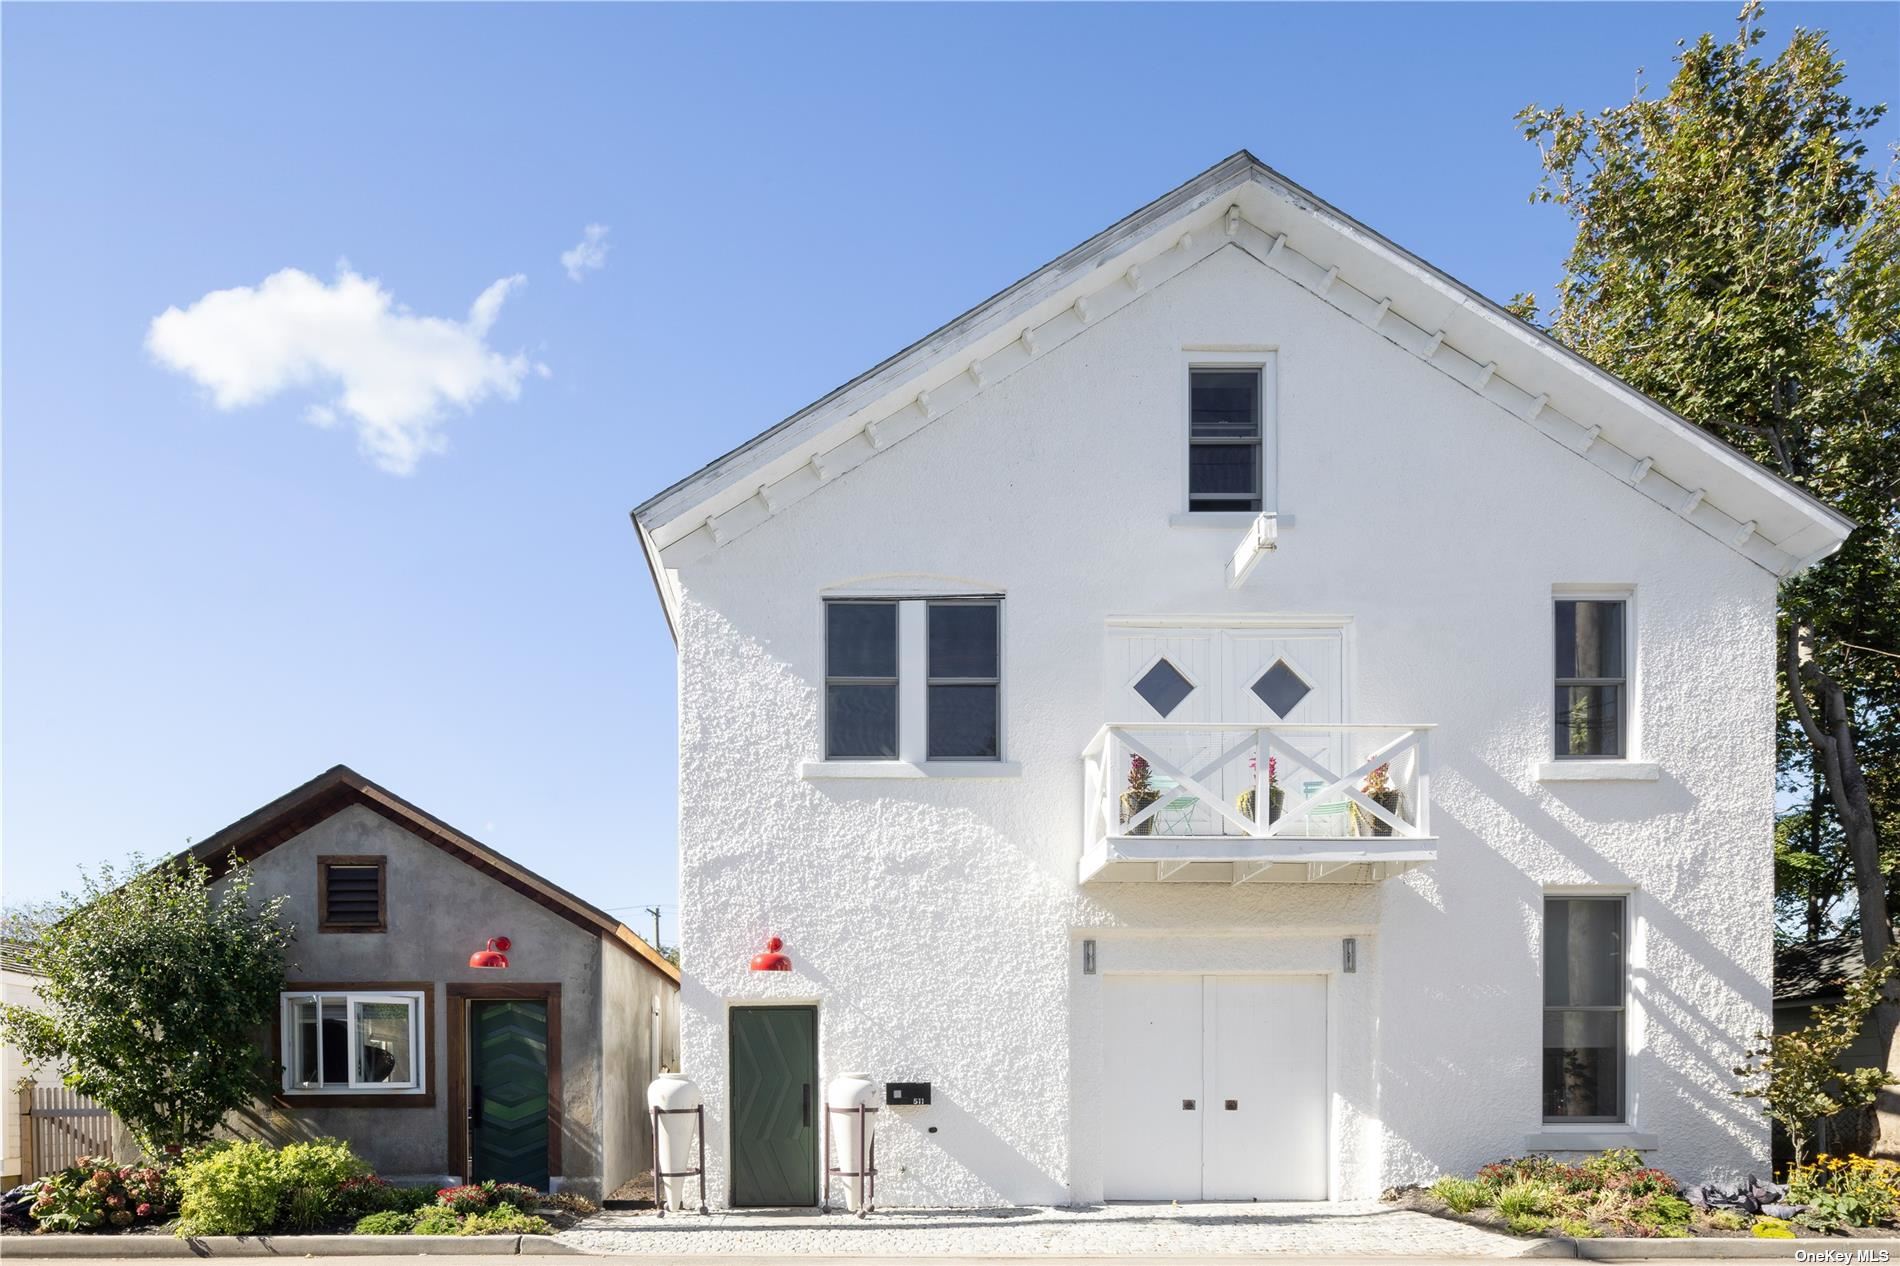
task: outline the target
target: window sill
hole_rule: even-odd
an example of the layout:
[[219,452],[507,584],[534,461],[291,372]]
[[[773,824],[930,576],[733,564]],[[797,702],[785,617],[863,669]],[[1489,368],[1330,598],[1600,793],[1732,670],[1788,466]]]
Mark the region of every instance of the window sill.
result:
[[1532,778],[1541,782],[1638,781],[1659,781],[1661,768],[1658,763],[1618,759],[1590,760],[1537,761],[1532,767]]
[[[1204,511],[1174,513],[1169,516],[1168,523],[1172,527],[1211,529],[1244,529],[1249,527],[1261,516],[1259,511],[1229,512]],[[1274,512],[1274,516],[1277,530],[1285,530],[1293,525],[1293,516]]]
[[1623,1125],[1605,1124],[1586,1127],[1570,1127],[1554,1126],[1544,1131],[1525,1135],[1524,1145],[1527,1151],[1583,1151],[1596,1152],[1620,1148],[1631,1148],[1639,1150],[1655,1150],[1660,1146],[1658,1136],[1640,1132]]
[[1020,763],[1007,761],[930,761],[926,762],[825,760],[803,762],[799,769],[800,776],[807,780],[830,779],[916,779],[939,778],[986,779],[1020,777]]
[[436,1104],[433,1090],[368,1091],[359,1089],[348,1091],[278,1091],[272,1096],[275,1106],[294,1108],[431,1108]]

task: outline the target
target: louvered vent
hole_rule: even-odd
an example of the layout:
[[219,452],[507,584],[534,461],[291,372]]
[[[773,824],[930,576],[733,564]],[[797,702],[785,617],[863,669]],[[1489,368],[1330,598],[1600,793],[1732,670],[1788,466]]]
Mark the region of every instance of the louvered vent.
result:
[[382,924],[382,867],[373,865],[331,864],[326,867],[326,885],[324,919],[327,924],[355,927],[374,927]]

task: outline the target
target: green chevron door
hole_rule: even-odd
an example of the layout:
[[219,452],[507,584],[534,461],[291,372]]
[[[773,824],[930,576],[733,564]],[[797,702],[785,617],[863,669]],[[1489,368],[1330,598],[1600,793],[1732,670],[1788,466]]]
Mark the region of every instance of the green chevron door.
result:
[[732,1203],[737,1206],[809,1206],[817,1203],[817,1135],[816,1010],[811,1007],[738,1007],[730,1012]]
[[547,1003],[541,1000],[471,1001],[469,1007],[470,1162],[473,1179],[521,1182],[546,1191],[549,1178],[549,1043]]

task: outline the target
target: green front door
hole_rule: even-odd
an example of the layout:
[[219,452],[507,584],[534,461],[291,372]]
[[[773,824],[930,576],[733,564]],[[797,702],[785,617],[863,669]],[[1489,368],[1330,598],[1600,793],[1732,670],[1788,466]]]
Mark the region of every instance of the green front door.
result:
[[810,1206],[817,1202],[817,1144],[816,1009],[811,1007],[738,1007],[730,1012],[732,1203],[738,1206]]
[[539,1000],[473,1001],[468,1004],[469,1028],[470,1162],[473,1179],[519,1182],[544,1190],[548,1187],[549,1100],[547,1003]]

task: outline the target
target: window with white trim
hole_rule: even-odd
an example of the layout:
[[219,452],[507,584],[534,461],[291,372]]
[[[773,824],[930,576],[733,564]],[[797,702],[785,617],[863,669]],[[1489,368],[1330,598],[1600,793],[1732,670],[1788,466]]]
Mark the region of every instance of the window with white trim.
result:
[[1628,602],[1624,599],[1558,596],[1555,601],[1555,672],[1554,755],[1560,759],[1622,758],[1628,754],[1627,729]]
[[420,1092],[425,1089],[422,1029],[424,1010],[421,992],[286,992],[281,995],[283,1090],[298,1093]]
[[939,600],[927,602],[927,753],[929,760],[993,760],[999,758],[999,702],[1000,678],[999,603],[994,600]]
[[993,595],[827,599],[825,603],[825,695],[823,748],[828,761],[1000,762],[1002,757],[1001,600]]
[[1191,366],[1189,396],[1188,507],[1189,512],[1260,512],[1264,506],[1262,371],[1256,366]]
[[1624,1119],[1627,968],[1625,948],[1627,900],[1623,895],[1551,895],[1544,902],[1544,970],[1543,1119],[1548,1122],[1619,1122]]

